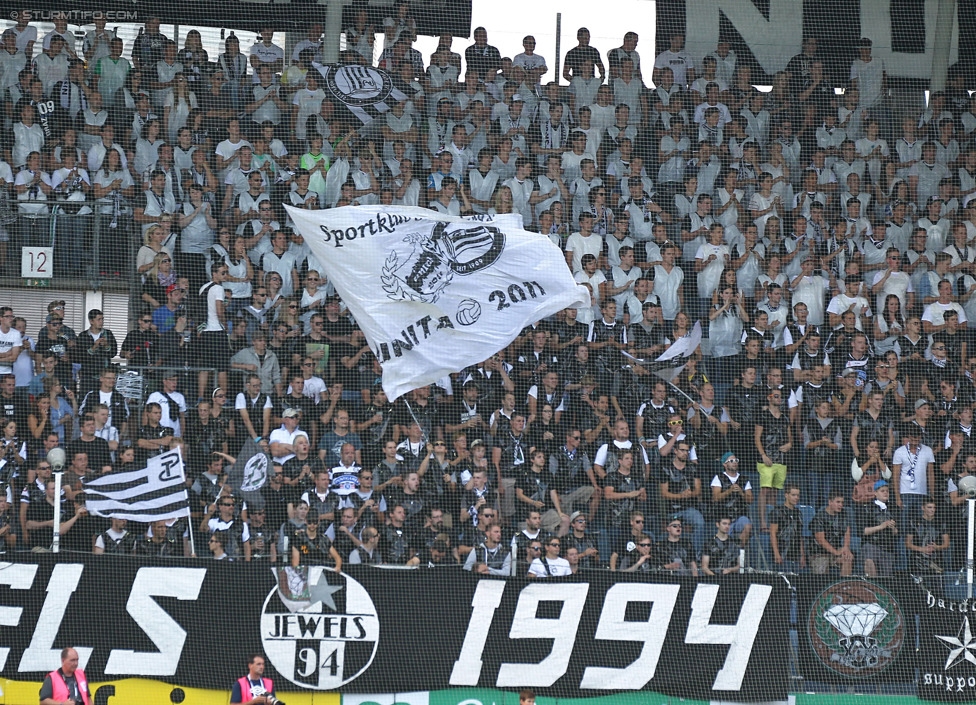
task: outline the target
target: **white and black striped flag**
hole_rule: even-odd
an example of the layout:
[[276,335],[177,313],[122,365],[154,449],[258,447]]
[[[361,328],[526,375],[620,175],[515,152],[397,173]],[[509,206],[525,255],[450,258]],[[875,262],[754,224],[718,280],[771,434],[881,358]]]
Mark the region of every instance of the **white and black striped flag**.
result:
[[322,74],[326,95],[340,107],[344,107],[364,124],[368,124],[375,118],[391,109],[393,103],[405,100],[406,96],[395,86],[391,77],[386,71],[374,67],[355,65],[322,65],[317,63],[312,65]]
[[139,470],[110,474],[96,478],[85,483],[86,506],[90,514],[97,516],[120,518],[142,522],[149,522],[191,515],[185,479],[184,465],[180,450],[176,448],[161,455],[150,458],[146,467]]

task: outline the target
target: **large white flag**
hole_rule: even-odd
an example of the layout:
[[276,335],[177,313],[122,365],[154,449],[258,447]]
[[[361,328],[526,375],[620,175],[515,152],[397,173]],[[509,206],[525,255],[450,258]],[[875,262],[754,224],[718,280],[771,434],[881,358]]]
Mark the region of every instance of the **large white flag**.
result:
[[146,467],[139,470],[103,475],[84,483],[86,506],[89,512],[96,516],[122,518],[134,521],[147,522],[186,516],[190,516],[189,500],[185,480],[184,465],[180,449],[176,448],[161,455],[149,458]]
[[467,219],[443,215],[426,209],[397,206],[361,206],[312,211],[288,207],[288,213],[359,325],[383,369],[383,386],[391,400],[419,386],[430,384],[450,373],[485,359],[513,341],[525,326],[566,308],[589,304],[589,292],[574,281],[561,251],[545,236],[525,231],[519,214]]

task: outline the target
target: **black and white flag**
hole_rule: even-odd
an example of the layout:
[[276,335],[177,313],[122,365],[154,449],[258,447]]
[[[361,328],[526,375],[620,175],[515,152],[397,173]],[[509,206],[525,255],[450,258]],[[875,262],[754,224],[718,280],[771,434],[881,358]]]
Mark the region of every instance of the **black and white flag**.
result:
[[339,106],[344,107],[365,125],[380,115],[390,110],[395,102],[405,101],[406,96],[394,86],[392,78],[386,71],[374,67],[355,65],[325,65],[314,63],[313,65],[322,75],[324,88],[328,97]]
[[443,215],[427,209],[399,206],[343,207],[315,212],[287,207],[288,213],[357,322],[383,369],[383,386],[390,400],[489,357],[511,343],[524,327],[567,308],[590,305],[589,291],[575,282],[560,249],[544,236],[523,230],[521,216],[513,214],[467,218]]
[[184,464],[179,448],[150,458],[146,467],[140,470],[105,475],[84,483],[86,506],[90,514],[97,516],[120,518],[142,522],[148,522],[186,516],[191,516],[185,480]]

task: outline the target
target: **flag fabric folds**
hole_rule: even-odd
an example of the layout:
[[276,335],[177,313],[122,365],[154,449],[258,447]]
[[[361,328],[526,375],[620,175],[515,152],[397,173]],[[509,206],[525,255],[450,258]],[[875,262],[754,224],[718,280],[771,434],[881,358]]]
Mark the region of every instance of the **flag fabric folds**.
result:
[[340,108],[344,108],[364,124],[368,124],[378,116],[390,110],[394,103],[406,100],[406,96],[396,88],[390,75],[385,71],[375,67],[355,65],[325,65],[314,63],[313,65],[323,77],[322,85],[328,97]]
[[259,491],[266,483],[271,465],[271,458],[253,438],[248,438],[237,455],[235,462],[228,471],[227,481],[235,492],[241,492],[246,493]]
[[86,506],[90,514],[97,516],[120,518],[142,522],[149,522],[191,515],[185,481],[184,463],[179,448],[160,455],[149,458],[147,466],[139,470],[103,475],[84,483]]
[[317,211],[287,208],[296,226],[365,335],[367,341],[383,368],[383,386],[390,399],[486,359],[512,342],[526,326],[568,307],[590,306],[589,292],[574,281],[561,250],[544,235],[525,231],[519,214],[458,218],[420,208],[396,206],[351,206]]

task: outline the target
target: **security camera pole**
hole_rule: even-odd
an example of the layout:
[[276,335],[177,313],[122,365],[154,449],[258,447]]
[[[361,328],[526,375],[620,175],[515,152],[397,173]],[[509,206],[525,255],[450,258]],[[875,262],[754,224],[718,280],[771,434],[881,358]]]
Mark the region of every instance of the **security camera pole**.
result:
[[60,449],[54,448],[48,454],[47,459],[49,463],[54,471],[55,487],[54,506],[53,529],[53,539],[51,549],[53,553],[59,553],[60,537],[61,511],[61,497],[64,462],[64,453]]
[[[53,540],[51,548],[53,553],[59,553],[61,514],[61,492],[63,471],[54,472],[55,482],[54,509],[53,528]],[[972,516],[972,502],[970,505],[970,512]],[[970,537],[970,545],[973,544]],[[970,562],[970,574],[971,572],[971,560]],[[971,589],[971,579],[970,581],[970,591]]]

